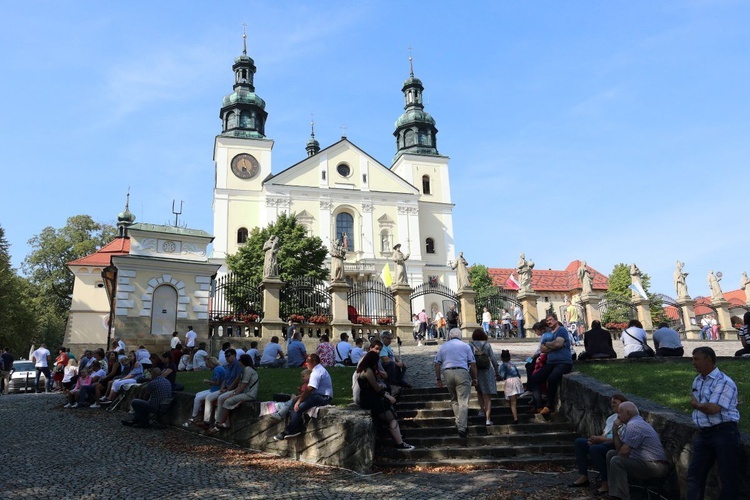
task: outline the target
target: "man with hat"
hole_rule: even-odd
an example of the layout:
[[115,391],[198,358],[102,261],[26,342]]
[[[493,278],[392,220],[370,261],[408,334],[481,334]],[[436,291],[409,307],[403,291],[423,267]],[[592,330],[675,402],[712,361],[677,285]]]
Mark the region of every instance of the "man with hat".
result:
[[381,333],[381,338],[383,345],[380,355],[380,360],[382,365],[388,376],[387,382],[391,385],[395,385],[411,389],[412,385],[405,381],[404,378],[407,367],[401,360],[400,356],[396,356],[393,350],[390,346],[393,338],[393,332],[386,330]]
[[409,254],[404,255],[400,249],[402,244],[398,243],[393,248],[394,252],[392,258],[396,265],[396,284],[408,284],[407,274],[406,269],[405,261],[409,259]]
[[453,327],[449,332],[449,341],[442,345],[435,356],[434,363],[437,382],[438,387],[446,386],[450,395],[452,408],[455,416],[459,436],[463,438],[467,437],[468,415],[468,405],[472,386],[477,384],[477,369],[474,355],[470,346],[461,340],[461,330]]

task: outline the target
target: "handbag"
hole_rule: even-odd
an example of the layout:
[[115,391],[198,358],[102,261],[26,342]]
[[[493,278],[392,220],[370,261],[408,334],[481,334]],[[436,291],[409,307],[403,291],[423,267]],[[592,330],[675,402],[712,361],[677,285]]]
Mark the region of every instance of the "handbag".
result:
[[642,347],[642,351],[646,354],[642,356],[644,357],[654,357],[655,355],[655,351],[646,343],[635,337],[629,333],[627,330],[628,329],[624,330],[624,334],[625,333],[632,338],[640,343]]

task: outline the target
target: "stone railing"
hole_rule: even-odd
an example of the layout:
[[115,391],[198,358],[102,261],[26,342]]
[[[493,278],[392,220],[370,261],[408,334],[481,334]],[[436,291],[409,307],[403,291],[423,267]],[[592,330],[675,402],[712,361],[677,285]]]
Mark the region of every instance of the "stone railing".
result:
[[[231,412],[231,429],[220,431],[216,438],[248,448],[276,454],[290,459],[345,468],[361,473],[369,473],[373,463],[375,432],[370,412],[356,407],[341,408],[337,407],[327,407],[319,410],[318,417],[310,420],[305,433],[298,437],[280,442],[274,441],[273,436],[284,430],[284,422],[273,419],[269,416],[260,417],[260,403],[247,402]],[[177,391],[174,395],[175,403],[162,420],[167,425],[180,426],[191,417],[194,395]],[[126,411],[135,394],[140,392],[138,387],[134,386],[127,393],[125,399],[118,408]],[[202,431],[197,426],[190,426],[189,430],[196,432]]]
[[[560,410],[582,436],[601,434],[604,422],[611,413],[609,397],[620,390],[580,373],[575,372],[564,376],[560,391]],[[625,393],[625,395],[637,405],[643,418],[651,424],[659,434],[670,459],[675,466],[681,498],[686,498],[687,471],[692,455],[692,439],[696,431],[690,416],[667,408],[645,399]],[[744,460],[740,470],[740,498],[750,498],[750,461]],[[715,467],[709,476],[705,499],[718,499],[719,483]],[[742,442],[746,456],[750,458],[750,436],[742,433]],[[691,380],[687,382],[685,393],[688,398]],[[655,385],[660,382],[654,379]]]

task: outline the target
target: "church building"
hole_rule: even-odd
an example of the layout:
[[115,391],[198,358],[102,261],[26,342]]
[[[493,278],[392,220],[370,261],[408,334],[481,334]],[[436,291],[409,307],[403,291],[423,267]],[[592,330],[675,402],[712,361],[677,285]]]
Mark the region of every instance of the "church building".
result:
[[[323,149],[315,138],[314,128],[306,145],[307,156],[294,165],[278,169],[273,164],[272,153],[274,142],[267,134],[268,114],[265,101],[257,94],[254,82],[256,67],[245,48],[232,67],[234,78],[233,91],[224,97],[220,113],[222,132],[216,137],[213,156],[215,167],[213,251],[211,261],[222,265],[219,274],[227,274],[226,256],[235,253],[245,243],[252,227],[265,227],[283,213],[295,214],[311,235],[318,236],[329,249],[337,238],[349,249],[344,266],[346,279],[350,282],[378,279],[387,263],[391,263],[394,245],[400,243],[405,254],[409,254],[407,265],[408,282],[413,288],[429,281],[438,281],[455,290],[456,283],[451,264],[455,259],[449,168],[449,158],[438,152],[436,121],[424,110],[422,82],[411,73],[402,86],[404,111],[395,123],[396,153],[391,166],[386,166],[345,137]],[[415,307],[431,307],[433,301]]]

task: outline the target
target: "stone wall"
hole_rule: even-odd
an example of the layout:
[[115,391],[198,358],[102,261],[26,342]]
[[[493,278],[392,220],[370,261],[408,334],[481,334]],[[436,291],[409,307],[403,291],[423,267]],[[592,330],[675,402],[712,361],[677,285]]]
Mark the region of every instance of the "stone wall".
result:
[[[280,442],[274,441],[273,436],[283,431],[285,421],[277,421],[268,416],[260,417],[260,403],[244,403],[231,413],[231,429],[221,431],[214,436],[221,440],[251,449],[272,453],[295,460],[345,468],[361,473],[369,473],[373,463],[375,432],[370,412],[356,407],[343,408],[331,407],[321,409],[317,418],[311,419],[307,426],[307,430],[301,436]],[[174,395],[175,403],[163,420],[166,425],[180,426],[190,418],[193,404],[193,394],[179,392]],[[119,405],[118,410],[127,410],[131,399],[140,392],[140,388],[135,387],[127,392],[126,399]],[[187,430],[194,432],[202,432],[200,428],[191,425]]]
[[[613,387],[583,374],[575,372],[564,376],[560,391],[560,410],[569,422],[575,426],[577,432],[584,436],[601,434],[605,420],[611,413],[609,402],[611,395],[620,391]],[[680,413],[639,397],[625,393],[627,397],[637,405],[643,418],[651,424],[659,434],[667,452],[676,469],[680,497],[685,499],[686,491],[687,470],[692,454],[692,439],[696,430],[689,415]],[[741,467],[740,478],[740,498],[750,498],[750,461],[744,459]],[[718,476],[715,468],[709,476],[705,499],[709,500],[718,498],[719,485]],[[750,457],[750,436],[742,433],[742,441],[746,457]],[[686,390],[686,397],[689,397],[689,384]]]

